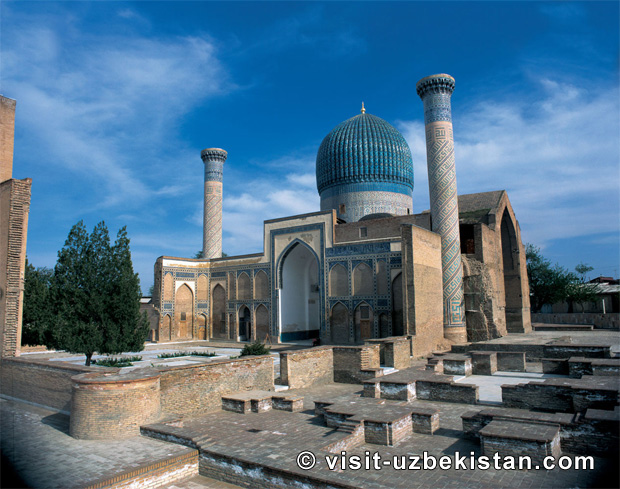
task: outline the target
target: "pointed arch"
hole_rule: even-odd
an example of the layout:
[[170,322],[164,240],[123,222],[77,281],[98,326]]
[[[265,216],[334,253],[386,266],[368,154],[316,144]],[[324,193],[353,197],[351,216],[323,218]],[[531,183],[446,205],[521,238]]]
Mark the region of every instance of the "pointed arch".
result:
[[194,314],[194,295],[192,290],[185,282],[177,290],[175,296],[175,324],[173,337],[180,338],[190,338],[193,336]]
[[171,273],[166,273],[164,277],[164,283],[163,300],[168,301],[173,301],[174,286],[174,282],[173,277]]
[[388,295],[389,291],[388,284],[387,265],[385,260],[377,260],[376,265],[377,289],[377,295]]
[[267,274],[263,270],[259,270],[256,274],[254,278],[254,299],[268,299],[270,294],[269,293],[269,280]]
[[349,331],[349,309],[341,302],[337,302],[332,308],[330,312],[330,317],[331,339],[333,344],[347,344],[351,343]]
[[403,315],[403,299],[402,276],[402,272],[399,272],[393,280],[391,285],[392,313],[392,334],[395,336],[401,336],[404,334]]
[[172,338],[171,334],[172,332],[172,320],[171,315],[167,314],[166,314],[163,319],[162,324],[162,331],[160,337],[162,341],[170,341]]
[[197,339],[200,340],[206,340],[208,336],[207,335],[207,319],[206,315],[200,313],[197,317]]
[[237,299],[242,300],[247,300],[252,298],[251,289],[251,282],[248,273],[242,271],[237,278]]
[[368,264],[362,262],[357,265],[353,271],[353,296],[368,296],[373,295],[373,275],[372,270]]
[[249,307],[246,305],[242,305],[239,309],[238,313],[239,329],[239,341],[250,341],[252,336],[251,312]]
[[266,338],[269,333],[269,313],[267,307],[262,304],[257,307],[255,314],[255,338],[264,343]]
[[331,269],[329,273],[329,295],[335,297],[342,297],[349,296],[349,287],[348,274],[346,268],[340,264],[335,264]]
[[226,292],[223,286],[217,283],[213,289],[212,293],[211,308],[211,326],[213,338],[227,338],[225,312],[226,314]]
[[354,313],[355,337],[357,343],[373,337],[374,315],[372,307],[366,302],[361,302],[355,309]]
[[319,264],[320,262],[315,252],[305,242],[295,239],[283,252],[277,266],[280,290],[280,337],[282,341],[313,338],[319,336],[321,291]]
[[197,289],[196,296],[198,302],[208,302],[208,283],[206,275],[202,274],[198,277],[197,284]]
[[516,232],[516,228],[512,217],[506,207],[502,216],[500,234],[501,232],[501,244],[505,299],[505,313],[506,327],[508,332],[523,332],[523,301],[521,277],[521,269],[519,261],[519,247]]

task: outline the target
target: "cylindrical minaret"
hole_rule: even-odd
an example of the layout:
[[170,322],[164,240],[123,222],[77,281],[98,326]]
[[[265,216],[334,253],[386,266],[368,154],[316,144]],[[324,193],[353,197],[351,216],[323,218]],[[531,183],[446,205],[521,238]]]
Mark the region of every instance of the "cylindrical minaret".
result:
[[444,337],[456,343],[465,343],[467,338],[463,309],[463,281],[460,244],[459,221],[453,135],[450,98],[455,86],[455,79],[445,73],[422,78],[416,85],[417,93],[423,101],[424,109],[429,187],[431,207],[432,230],[440,235],[442,240],[443,303],[444,311]]
[[222,210],[223,166],[227,157],[227,151],[217,148],[208,148],[201,151],[201,157],[205,166],[204,189],[204,217],[203,240],[203,258],[209,259],[222,257]]

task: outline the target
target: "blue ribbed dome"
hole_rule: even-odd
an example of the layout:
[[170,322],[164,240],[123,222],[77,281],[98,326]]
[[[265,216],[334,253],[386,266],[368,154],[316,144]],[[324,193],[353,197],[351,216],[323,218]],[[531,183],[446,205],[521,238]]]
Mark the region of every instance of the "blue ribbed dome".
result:
[[401,133],[386,121],[371,114],[362,113],[339,124],[325,137],[321,144],[317,155],[316,166],[317,187],[320,195],[325,190],[336,186],[360,183],[371,184],[376,181],[383,187],[388,183],[412,193],[414,183],[412,159],[410,148]]

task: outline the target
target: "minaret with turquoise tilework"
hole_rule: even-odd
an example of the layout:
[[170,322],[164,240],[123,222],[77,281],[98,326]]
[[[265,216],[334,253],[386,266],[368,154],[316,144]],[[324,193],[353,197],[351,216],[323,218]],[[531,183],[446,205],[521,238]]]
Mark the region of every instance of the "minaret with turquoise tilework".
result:
[[463,343],[467,341],[463,303],[463,276],[462,271],[458,207],[453,132],[451,117],[451,98],[455,85],[455,79],[445,73],[422,78],[416,85],[417,93],[423,101],[424,109],[429,187],[431,207],[432,230],[440,235],[442,240],[443,305],[444,315],[444,337],[455,343]]
[[217,148],[208,148],[201,151],[201,157],[205,167],[204,190],[204,216],[203,239],[203,258],[209,259],[222,257],[222,201],[223,179],[223,167],[227,157],[227,151]]

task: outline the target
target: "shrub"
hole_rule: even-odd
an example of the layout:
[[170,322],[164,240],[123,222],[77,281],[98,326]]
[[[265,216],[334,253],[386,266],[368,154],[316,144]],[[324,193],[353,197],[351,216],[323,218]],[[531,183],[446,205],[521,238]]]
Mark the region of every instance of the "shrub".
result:
[[93,359],[92,363],[98,366],[111,367],[115,367],[119,368],[133,366],[133,362],[141,361],[143,357],[139,356],[134,356],[130,357],[109,358],[94,360]]
[[180,357],[187,356],[197,356],[210,357],[217,356],[217,354],[213,352],[202,352],[198,351],[184,352],[178,351],[180,352],[166,353],[158,354],[157,358],[163,359]]
[[246,356],[265,355],[270,353],[270,348],[266,346],[258,340],[253,342],[245,345],[240,354],[241,357]]

